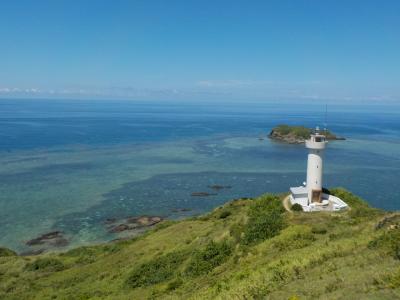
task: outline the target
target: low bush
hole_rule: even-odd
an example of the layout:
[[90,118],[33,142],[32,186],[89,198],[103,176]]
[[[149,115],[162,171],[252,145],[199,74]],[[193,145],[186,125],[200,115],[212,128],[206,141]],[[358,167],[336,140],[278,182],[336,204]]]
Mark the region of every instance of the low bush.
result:
[[319,225],[315,225],[311,228],[311,232],[315,234],[326,234],[327,232],[327,230],[325,226]]
[[245,227],[244,236],[241,242],[246,245],[250,245],[258,243],[279,234],[280,230],[284,228],[285,224],[283,216],[284,209],[281,201],[278,196],[270,195],[266,195],[259,198],[251,205],[249,213],[249,219]]
[[70,250],[63,254],[61,255],[63,256],[76,258],[75,263],[83,265],[92,263],[98,259],[103,252],[100,246],[96,247],[84,246],[86,247],[80,247]]
[[60,255],[65,256],[72,257],[87,256],[91,256],[96,254],[99,253],[99,247],[90,247],[87,246],[83,247],[78,247],[70,250]]
[[291,126],[284,124],[282,125],[278,125],[274,130],[283,135],[293,134],[295,137],[307,139],[310,136],[311,130],[303,126]]
[[221,242],[210,241],[204,249],[200,250],[194,252],[188,266],[185,271],[185,274],[189,276],[196,276],[208,273],[218,266],[222,264],[227,261],[233,250],[233,245],[225,240]]
[[348,191],[348,190],[338,187],[340,188],[334,188],[330,190],[331,195],[338,197],[347,203],[352,209],[357,208],[363,207],[366,208],[370,208],[370,207],[366,201]]
[[279,236],[275,237],[272,241],[273,248],[282,251],[287,251],[293,249],[300,249],[308,246],[316,240],[309,227],[304,225],[294,225],[283,230]]
[[171,220],[163,220],[163,221],[159,223],[154,226],[153,231],[154,232],[167,228],[177,223],[177,221]]
[[13,251],[7,248],[0,247],[0,257],[4,257],[15,256],[18,255]]
[[235,243],[239,243],[240,242],[244,235],[245,227],[245,225],[241,223],[235,223],[229,228],[230,236],[234,239]]
[[303,209],[301,205],[297,203],[296,203],[292,205],[291,209],[292,211],[296,211],[298,212],[303,211]]
[[168,291],[176,290],[178,288],[183,284],[183,281],[181,277],[178,277],[168,283],[167,288]]
[[368,218],[373,218],[380,215],[382,212],[381,210],[370,207],[367,202],[343,188],[335,188],[331,190],[331,194],[338,197],[344,201],[349,205],[351,209],[349,212],[349,216],[354,219],[358,221]]
[[53,258],[47,257],[49,258],[40,258],[31,263],[29,263],[25,266],[25,270],[30,271],[44,271],[53,272],[60,271],[64,269],[64,265],[63,264],[59,259]]
[[229,210],[225,210],[221,212],[219,216],[220,219],[224,219],[231,215],[231,212]]
[[148,286],[154,284],[160,283],[171,279],[177,272],[179,267],[182,263],[187,257],[187,253],[182,251],[178,251],[176,252],[172,252],[162,256],[156,258],[140,265],[131,272],[125,282],[128,287],[134,288],[142,286]]
[[387,280],[389,287],[395,289],[400,287],[400,268],[395,272],[393,273],[388,276]]
[[393,256],[395,259],[399,259],[400,261],[400,230],[396,229],[394,230],[389,230],[380,235],[369,242],[368,247],[371,249],[379,249],[383,250],[386,254]]

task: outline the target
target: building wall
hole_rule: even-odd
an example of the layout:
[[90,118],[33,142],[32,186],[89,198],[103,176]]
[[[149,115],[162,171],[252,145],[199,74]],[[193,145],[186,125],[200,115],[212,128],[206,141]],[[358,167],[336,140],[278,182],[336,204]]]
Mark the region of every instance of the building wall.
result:
[[323,161],[323,152],[322,150],[310,149],[309,152],[308,156],[307,173],[307,179],[306,184],[307,182],[308,199],[312,199],[312,191],[315,190],[322,190],[322,183]]

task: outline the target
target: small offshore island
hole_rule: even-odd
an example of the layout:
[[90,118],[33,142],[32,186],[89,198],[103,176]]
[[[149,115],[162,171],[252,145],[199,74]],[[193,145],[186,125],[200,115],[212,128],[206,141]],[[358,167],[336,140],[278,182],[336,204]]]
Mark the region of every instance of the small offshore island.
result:
[[216,299],[400,299],[400,213],[388,212],[370,207],[366,202],[344,189],[336,188],[326,192],[346,201],[352,209],[335,212],[318,212],[310,213],[285,209],[282,203],[287,194],[266,194],[254,199],[239,199],[229,202],[207,214],[178,221],[166,220],[161,221],[142,235],[135,238],[111,242],[106,244],[76,248],[65,252],[53,252],[31,256],[20,256],[8,249],[0,248],[0,299]]
[[[275,127],[271,130],[268,136],[270,139],[291,144],[300,144],[305,142],[310,136],[312,132],[312,129],[301,126],[291,126],[284,124]],[[345,140],[345,138],[337,136],[328,130],[323,132],[327,140]]]

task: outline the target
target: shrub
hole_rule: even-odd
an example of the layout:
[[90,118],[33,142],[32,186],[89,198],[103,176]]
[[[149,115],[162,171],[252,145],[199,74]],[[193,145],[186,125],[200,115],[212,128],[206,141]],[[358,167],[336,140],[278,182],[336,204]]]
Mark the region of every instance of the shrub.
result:
[[349,205],[351,209],[348,215],[357,221],[367,218],[373,218],[383,213],[379,209],[371,208],[367,202],[343,188],[335,188],[331,190],[331,194],[342,199]]
[[326,234],[327,232],[327,231],[326,227],[319,225],[314,225],[311,230],[312,233],[317,234]]
[[178,288],[183,284],[183,281],[181,277],[177,277],[177,278],[168,283],[167,288],[168,291],[176,290]]
[[393,256],[395,259],[399,259],[400,261],[400,230],[390,230],[386,232],[385,232],[369,242],[368,247],[371,249],[380,249],[382,250],[389,255]]
[[218,266],[225,262],[231,254],[233,249],[233,246],[225,240],[221,242],[216,242],[212,241],[208,243],[205,249],[195,251],[190,261],[188,266],[185,271],[185,274],[192,276],[196,276],[208,273]]
[[63,256],[76,258],[75,262],[78,264],[88,264],[93,263],[97,259],[99,258],[101,253],[103,253],[102,249],[100,246],[96,247],[84,246],[86,247],[80,247],[73,249],[70,250],[65,253],[61,254]]
[[296,137],[305,139],[309,138],[311,131],[311,130],[303,126],[291,126],[284,124],[283,125],[279,125],[273,129],[279,133],[279,134],[284,135],[292,134],[293,135]]
[[59,260],[55,258],[49,258],[40,258],[31,263],[30,263],[25,266],[25,270],[30,271],[46,271],[53,272],[60,271],[64,269],[64,267],[63,263]]
[[15,256],[18,255],[13,251],[7,248],[0,247],[0,257],[4,257]]
[[230,234],[230,236],[234,239],[236,243],[240,242],[241,239],[245,229],[245,227],[244,225],[239,223],[236,223],[232,225],[229,230]]
[[389,285],[389,287],[395,289],[400,287],[400,269],[397,270],[397,271],[389,275],[386,280],[388,281]]
[[131,272],[126,281],[126,285],[132,288],[143,286],[147,286],[158,283],[166,281],[172,278],[176,273],[178,268],[181,264],[187,257],[186,252],[180,251],[176,251],[156,258],[140,265]]
[[246,225],[244,232],[244,237],[241,241],[243,244],[248,245],[255,244],[264,240],[272,237],[279,234],[280,230],[284,228],[284,220],[282,214],[284,211],[281,201],[277,196],[271,195],[267,195],[258,199],[251,205],[249,215],[249,219]]
[[309,227],[304,225],[293,225],[283,230],[279,236],[275,237],[272,241],[273,248],[282,251],[287,251],[293,249],[300,249],[306,247],[316,240]]
[[303,209],[301,205],[297,203],[296,203],[292,205],[291,210],[294,211],[298,211],[296,212],[303,211]]
[[163,221],[155,225],[153,229],[154,232],[167,228],[177,223],[176,221],[172,220],[163,220]]
[[231,212],[229,210],[225,210],[221,212],[219,216],[220,219],[224,219],[231,215]]
[[352,209],[357,208],[363,207],[365,208],[369,208],[369,206],[367,202],[343,188],[335,188],[330,190],[330,193],[334,196],[338,197],[347,203]]
[[78,247],[70,250],[60,255],[65,256],[75,257],[92,255],[96,254],[98,251],[96,248],[92,247],[88,247],[84,246],[86,247]]
[[285,135],[289,133],[291,130],[289,126],[285,124],[280,124],[282,125],[278,125],[276,129],[278,132]]
[[294,126],[292,131],[296,137],[301,137],[305,139],[308,139],[310,136],[311,130],[302,126]]

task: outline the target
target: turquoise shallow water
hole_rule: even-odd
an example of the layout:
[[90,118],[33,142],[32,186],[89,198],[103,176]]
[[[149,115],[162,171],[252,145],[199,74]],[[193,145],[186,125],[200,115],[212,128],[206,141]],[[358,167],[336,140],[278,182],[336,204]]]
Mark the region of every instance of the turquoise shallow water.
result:
[[[323,105],[242,104],[195,104],[74,101],[52,101],[0,100],[0,244],[23,252],[30,249],[24,242],[41,234],[54,230],[62,230],[70,241],[69,247],[111,240],[119,236],[108,233],[103,221],[108,218],[144,215],[159,215],[169,218],[180,218],[205,212],[232,198],[253,197],[265,192],[286,192],[289,186],[301,184],[305,180],[306,150],[302,145],[286,145],[259,138],[265,137],[273,126],[280,123],[301,124],[308,126],[322,125],[324,121]],[[400,208],[400,111],[397,106],[372,106],[368,107],[330,106],[328,115],[329,129],[349,139],[329,143],[325,158],[325,183],[326,187],[343,186],[362,196],[374,206],[392,210]],[[208,187],[213,184],[228,185],[232,187],[218,191],[217,195],[206,197],[191,197],[192,192],[215,192]]]

